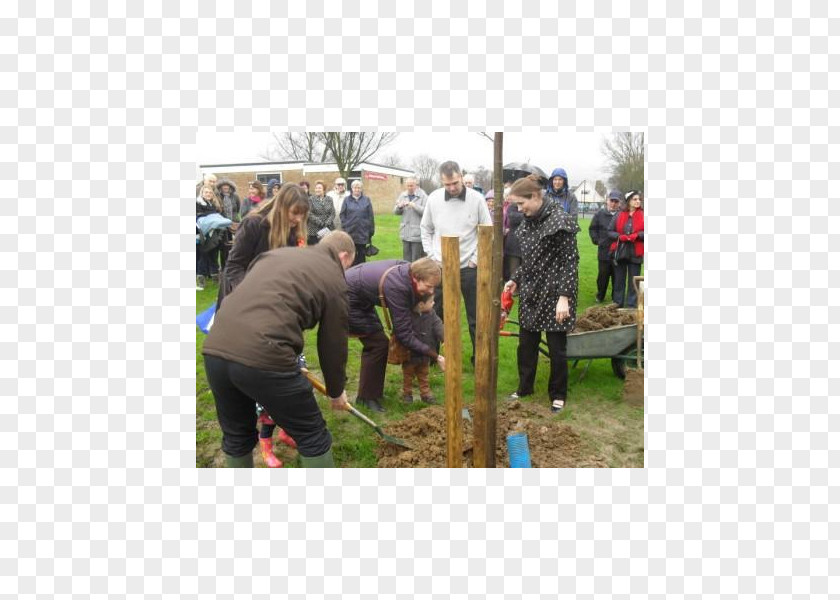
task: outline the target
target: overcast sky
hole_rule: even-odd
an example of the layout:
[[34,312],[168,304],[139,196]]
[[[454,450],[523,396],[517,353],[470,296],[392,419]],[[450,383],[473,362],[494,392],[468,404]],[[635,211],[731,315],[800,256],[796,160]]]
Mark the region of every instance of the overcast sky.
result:
[[[570,132],[536,133],[509,132],[504,134],[503,162],[529,162],[543,169],[548,175],[556,166],[565,168],[572,183],[585,179],[608,179],[603,169],[604,159],[599,147],[604,134]],[[380,162],[383,157],[393,154],[399,155],[407,166],[411,160],[416,155],[427,154],[441,162],[445,160],[456,160],[465,171],[483,166],[491,170],[493,159],[493,143],[476,133],[462,132],[458,133],[400,133],[394,142],[381,150],[371,162]],[[200,130],[198,142],[200,164],[239,163],[253,161],[262,162],[258,155],[273,142],[271,132],[238,131],[230,133],[220,133],[210,129]]]

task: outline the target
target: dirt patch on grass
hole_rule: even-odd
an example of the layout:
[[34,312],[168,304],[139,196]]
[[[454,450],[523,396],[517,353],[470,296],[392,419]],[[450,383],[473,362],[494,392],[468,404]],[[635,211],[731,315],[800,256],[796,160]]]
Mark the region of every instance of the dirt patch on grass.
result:
[[615,303],[602,306],[593,306],[586,310],[583,314],[578,316],[575,327],[572,333],[594,331],[622,325],[636,324],[636,315],[635,311],[620,311]]
[[627,369],[624,383],[623,398],[625,402],[632,406],[644,407],[644,370],[632,369]]
[[[559,420],[550,410],[549,406],[500,401],[497,412],[496,466],[509,467],[506,436],[517,431],[524,431],[528,436],[532,467],[606,467],[607,463],[603,456],[586,452],[579,436],[573,428]],[[410,414],[400,422],[386,425],[386,432],[407,442],[413,449],[407,450],[379,440],[377,449],[378,467],[388,468],[395,467],[446,467],[445,413],[443,406],[433,406]],[[463,458],[462,466],[473,467],[473,422],[462,419]]]

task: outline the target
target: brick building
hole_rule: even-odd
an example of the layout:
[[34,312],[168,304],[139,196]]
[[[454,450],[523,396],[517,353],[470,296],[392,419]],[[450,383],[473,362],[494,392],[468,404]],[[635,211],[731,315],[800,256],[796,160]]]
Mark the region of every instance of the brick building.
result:
[[[306,179],[310,184],[310,194],[316,180],[323,180],[327,192],[331,191],[335,179],[340,176],[337,165],[333,163],[307,163],[296,161],[294,162],[277,162],[199,165],[200,173],[212,172],[220,179],[225,178],[230,179],[237,187],[238,194],[243,198],[247,195],[248,183],[256,179],[266,184],[270,179],[278,179],[283,183],[290,182],[297,183]],[[376,214],[391,213],[396,197],[404,188],[405,179],[414,175],[412,171],[370,163],[361,163],[348,179],[348,192],[352,179],[361,179],[363,186],[363,193],[370,197]]]

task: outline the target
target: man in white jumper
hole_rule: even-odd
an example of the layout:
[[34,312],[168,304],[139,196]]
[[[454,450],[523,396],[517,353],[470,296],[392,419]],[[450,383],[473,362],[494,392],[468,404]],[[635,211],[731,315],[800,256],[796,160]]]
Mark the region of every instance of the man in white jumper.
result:
[[[429,195],[420,225],[422,245],[426,255],[437,261],[442,263],[441,246],[441,236],[450,235],[459,236],[461,289],[466,311],[473,352],[471,361],[474,365],[475,345],[476,302],[477,232],[478,224],[492,224],[491,218],[482,194],[465,186],[459,165],[453,161],[448,161],[441,164],[439,168],[440,179],[443,187],[434,191]],[[442,285],[436,289],[435,310],[443,320]]]

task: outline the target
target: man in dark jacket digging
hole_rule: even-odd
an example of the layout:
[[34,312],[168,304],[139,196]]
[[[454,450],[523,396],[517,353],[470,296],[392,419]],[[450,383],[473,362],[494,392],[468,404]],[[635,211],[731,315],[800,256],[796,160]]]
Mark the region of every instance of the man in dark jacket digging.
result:
[[356,247],[345,232],[331,232],[316,246],[299,249],[286,247],[265,252],[255,259],[244,279],[219,308],[212,329],[204,342],[203,351],[207,378],[215,399],[217,414],[223,434],[222,447],[229,467],[253,467],[252,451],[257,442],[255,402],[261,404],[273,419],[296,443],[303,465],[307,467],[333,467],[332,439],[314,397],[311,384],[300,371],[298,357],[303,351],[304,330],[318,327],[317,348],[326,388],[334,410],[346,410],[347,397],[344,390],[348,332],[347,287],[343,273],[353,262]]
[[598,264],[596,303],[601,303],[606,297],[608,285],[614,285],[614,276],[613,267],[610,255],[610,246],[613,240],[608,237],[609,226],[613,218],[617,213],[622,195],[619,190],[614,189],[609,192],[606,207],[599,210],[592,218],[589,229],[589,233],[592,243],[598,246],[597,258]]
[[413,331],[411,319],[412,311],[420,298],[432,293],[442,280],[441,267],[431,258],[422,258],[412,263],[398,260],[384,260],[361,264],[348,269],[346,273],[349,309],[349,327],[351,335],[359,337],[363,347],[361,360],[358,392],[356,402],[380,413],[385,411],[380,402],[384,392],[384,383],[387,364],[389,339],[376,312],[376,306],[380,304],[380,281],[393,326],[393,331],[400,343],[410,351],[430,357],[443,369],[445,365],[444,357],[418,338]]

